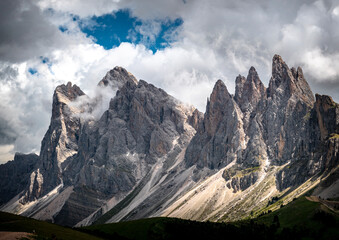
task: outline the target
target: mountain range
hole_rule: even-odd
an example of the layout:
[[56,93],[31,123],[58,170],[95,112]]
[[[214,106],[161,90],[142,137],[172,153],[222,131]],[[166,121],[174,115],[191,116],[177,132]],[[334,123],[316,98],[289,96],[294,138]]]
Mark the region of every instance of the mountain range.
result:
[[[68,226],[85,226],[97,223],[107,223],[160,216],[174,217],[204,221],[232,221],[257,216],[266,211],[275,210],[309,191],[322,198],[339,198],[339,105],[326,95],[314,95],[304,76],[301,68],[289,68],[280,56],[274,55],[272,62],[272,75],[267,88],[261,81],[254,67],[250,68],[247,77],[239,75],[236,79],[235,94],[230,94],[222,79],[217,81],[208,100],[205,113],[174,98],[161,89],[143,80],[138,80],[123,68],[116,67],[108,72],[98,84],[96,97],[90,98],[77,86],[70,83],[58,86],[54,91],[51,121],[48,129],[42,141],[40,155],[16,153],[14,160],[0,166],[0,210]],[[108,94],[110,102],[105,101]],[[101,108],[106,108],[102,114]]]

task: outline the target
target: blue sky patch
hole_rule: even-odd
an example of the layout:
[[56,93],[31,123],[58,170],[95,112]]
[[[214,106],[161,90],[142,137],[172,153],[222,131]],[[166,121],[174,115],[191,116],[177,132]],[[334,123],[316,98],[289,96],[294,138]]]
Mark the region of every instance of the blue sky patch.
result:
[[42,64],[46,64],[47,65],[49,70],[51,73],[52,74],[54,75],[54,71],[53,73],[52,68],[53,65],[49,58],[47,57],[40,56],[40,59]]
[[49,58],[41,56],[40,55],[41,62],[44,64],[49,64],[50,63]]
[[62,32],[65,32],[69,29],[65,26],[59,26],[59,30]]
[[38,71],[34,68],[29,68],[28,71],[31,75],[34,75],[38,73]]
[[[114,13],[100,16],[95,16],[89,19],[80,19],[76,17],[73,17],[74,21],[78,22],[80,28],[87,36],[92,38],[96,43],[102,46],[106,49],[110,49],[118,46],[123,42],[128,42],[137,44],[141,43],[154,52],[167,47],[177,39],[177,34],[180,29],[180,27],[183,23],[183,20],[179,18],[174,20],[168,19],[159,19],[146,21],[142,21],[135,17],[131,16],[130,10],[120,10]],[[58,27],[63,32],[68,30],[64,27]]]

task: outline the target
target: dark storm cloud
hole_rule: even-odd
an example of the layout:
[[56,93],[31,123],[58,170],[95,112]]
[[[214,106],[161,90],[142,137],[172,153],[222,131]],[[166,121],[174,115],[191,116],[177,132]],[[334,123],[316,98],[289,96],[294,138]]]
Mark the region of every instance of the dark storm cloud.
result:
[[40,9],[29,0],[0,0],[0,61],[21,62],[33,57],[40,56],[54,48],[62,46],[62,36],[57,27],[49,23],[49,22],[42,13]]
[[4,119],[0,116],[0,145],[4,145],[13,144],[15,141],[17,136],[18,136],[15,130],[9,125],[8,121]]
[[0,71],[0,80],[3,81],[9,82],[10,81],[15,81],[17,76],[18,76],[18,72],[17,69],[16,69],[12,67],[7,65],[8,66],[6,66],[2,69]]

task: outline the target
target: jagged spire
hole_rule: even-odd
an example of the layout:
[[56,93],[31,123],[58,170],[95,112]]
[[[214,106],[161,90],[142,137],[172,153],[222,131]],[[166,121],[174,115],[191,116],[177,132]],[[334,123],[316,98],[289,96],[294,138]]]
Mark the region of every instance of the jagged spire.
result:
[[249,105],[251,105],[251,109],[255,107],[260,100],[261,99],[265,96],[266,89],[261,81],[257,72],[255,68],[252,66],[249,70],[247,78],[243,77],[239,75],[236,79],[236,83],[235,100],[238,104],[242,111],[250,110],[249,109]]
[[296,71],[295,68],[289,68],[288,66],[279,55],[274,55],[272,62],[272,77],[269,83],[269,87],[267,91],[268,97],[271,97],[277,93],[281,97],[285,96],[287,99],[294,95],[295,95],[302,99],[306,104],[311,105],[314,103],[314,97],[309,85],[305,79],[302,70],[299,66]]
[[137,79],[130,73],[125,69],[121,67],[117,66],[116,66],[106,74],[104,78],[98,83],[98,86],[108,86],[108,85],[115,89],[119,89],[127,82],[134,83],[132,84],[137,85],[138,83]]

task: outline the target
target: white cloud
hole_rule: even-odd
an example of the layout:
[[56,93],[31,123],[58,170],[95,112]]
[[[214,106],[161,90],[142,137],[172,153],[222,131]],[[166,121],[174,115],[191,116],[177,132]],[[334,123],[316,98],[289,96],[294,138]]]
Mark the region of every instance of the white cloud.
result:
[[[254,2],[249,0],[233,1],[223,1],[219,0],[207,1],[200,0],[174,1],[111,1],[107,0],[81,1],[39,0],[38,5],[44,13],[32,4],[28,4],[28,11],[19,11],[19,15],[32,20],[31,24],[24,24],[18,20],[17,15],[8,16],[9,27],[0,24],[0,32],[14,31],[11,36],[23,36],[13,42],[5,40],[0,41],[0,50],[2,62],[0,62],[0,135],[6,137],[6,141],[2,143],[12,147],[0,148],[0,154],[16,151],[39,151],[40,143],[49,123],[53,90],[58,85],[70,81],[78,85],[88,94],[93,97],[96,93],[96,85],[106,73],[116,65],[124,67],[139,79],[143,79],[163,89],[183,101],[193,104],[203,111],[208,97],[216,80],[221,79],[225,81],[229,91],[234,93],[234,79],[239,73],[245,75],[252,64],[267,87],[270,76],[272,56],[276,53],[281,55],[290,67],[300,65],[304,68],[304,73],[316,92],[333,94],[335,100],[339,101],[339,32],[337,27],[339,23],[339,1],[269,1],[263,0]],[[153,39],[159,31],[159,20],[168,19],[183,18],[183,24],[177,33],[176,40],[171,46],[154,54],[143,45],[124,43],[115,48],[108,50],[94,43],[83,34],[70,14],[74,14],[84,18],[109,13],[121,8],[130,8],[133,15],[143,20],[143,25],[138,29],[146,38]],[[24,1],[4,1],[10,5],[11,12],[18,12],[14,3],[21,3]],[[68,31],[63,33],[57,30],[60,25],[67,27]],[[48,57],[50,65],[42,62],[39,56]],[[28,72],[29,67],[36,69],[38,73],[33,75]]]
[[105,14],[110,13],[113,11],[118,9],[119,0],[100,0],[96,1],[90,0],[74,0],[70,1],[66,0],[38,0],[38,4],[41,8],[45,10],[51,8],[58,11],[71,13],[77,15],[81,17],[86,17],[95,15],[99,16]]
[[13,150],[14,146],[12,145],[0,145],[0,164],[6,163],[7,161],[12,160],[14,159],[14,155],[11,153]]

